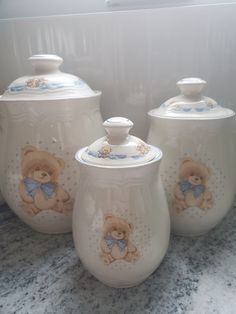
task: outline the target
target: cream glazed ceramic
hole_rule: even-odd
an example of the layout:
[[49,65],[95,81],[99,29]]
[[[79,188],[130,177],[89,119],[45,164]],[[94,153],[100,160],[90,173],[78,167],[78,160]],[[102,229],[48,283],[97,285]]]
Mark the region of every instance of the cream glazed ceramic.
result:
[[165,155],[160,170],[169,205],[172,231],[177,234],[191,236],[205,233],[217,225],[231,208],[235,192],[234,154],[233,131],[233,118],[235,114],[232,110],[221,107],[213,99],[202,96],[202,91],[207,82],[197,78],[187,78],[176,83],[181,91],[180,95],[169,100],[159,107],[149,112],[151,123],[147,142],[159,146]]
[[106,120],[104,124],[107,135],[89,146],[77,151],[76,158],[80,164],[81,172],[81,178],[73,214],[73,233],[76,249],[83,264],[94,276],[107,285],[118,288],[134,286],[146,279],[158,266],[162,260],[167,250],[169,240],[170,224],[167,204],[161,180],[158,174],[162,153],[158,148],[148,145],[136,137],[129,135],[129,131],[133,124],[130,120],[124,118],[117,117]]
[[101,92],[94,91],[84,82],[79,78],[72,75],[60,72],[59,67],[63,60],[59,56],[49,55],[36,55],[29,59],[34,69],[34,75],[20,78],[13,82],[1,97],[0,105],[2,115],[6,117],[7,124],[2,129],[2,138],[4,150],[2,154],[2,176],[1,189],[5,199],[8,204],[22,220],[37,231],[49,233],[60,233],[72,231],[72,210],[79,177],[79,173],[74,156],[77,149],[84,146],[94,140],[99,135],[103,135],[104,131],[101,125],[102,121],[99,107]]

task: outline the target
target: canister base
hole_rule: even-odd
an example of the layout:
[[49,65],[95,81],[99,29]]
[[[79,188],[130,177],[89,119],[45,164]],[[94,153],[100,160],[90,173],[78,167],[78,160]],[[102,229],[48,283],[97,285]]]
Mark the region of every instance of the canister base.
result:
[[202,236],[206,234],[212,230],[210,229],[211,230],[207,230],[203,232],[195,233],[191,234],[191,233],[184,234],[186,233],[176,232],[173,231],[170,233],[176,236],[191,237],[197,237]]
[[112,288],[119,289],[127,288],[131,288],[139,285],[145,281],[147,279],[143,279],[143,280],[138,282],[134,284],[120,285],[113,285],[109,283],[99,280],[101,283]]
[[147,280],[150,275],[159,267],[160,263],[156,266],[156,267],[141,279],[139,281],[132,283],[116,284],[112,284],[112,282],[107,282],[103,280],[102,280],[92,272],[89,269],[88,271],[99,281],[105,285],[110,287],[113,288],[121,289],[124,288],[131,288],[137,286],[141,284],[146,280]]
[[60,234],[71,233],[72,231],[70,227],[70,229],[66,229],[61,231],[62,230],[58,231],[59,230],[51,231],[47,231],[42,229],[38,229],[34,227],[30,226],[34,231],[45,234]]

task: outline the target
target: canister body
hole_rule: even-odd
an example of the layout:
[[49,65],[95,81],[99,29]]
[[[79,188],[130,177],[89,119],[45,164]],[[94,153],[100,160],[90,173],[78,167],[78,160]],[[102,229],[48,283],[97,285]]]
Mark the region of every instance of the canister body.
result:
[[84,165],[81,165],[81,174],[78,193],[76,199],[73,216],[73,233],[76,249],[83,264],[96,278],[107,285],[118,288],[137,285],[147,278],[158,266],[162,260],[167,250],[169,239],[170,226],[168,209],[161,181],[157,176],[158,164],[152,163],[148,165],[116,169]]
[[49,233],[60,233],[72,231],[72,210],[79,177],[78,168],[74,159],[74,155],[77,149],[89,143],[104,132],[101,126],[102,121],[99,109],[100,92],[97,96],[78,99],[26,101],[4,101],[1,105],[7,119],[7,128],[3,128],[4,149],[2,153],[3,171],[1,188],[4,198],[8,204],[21,219],[37,231]]
[[148,138],[148,142],[154,145],[158,145],[163,151],[165,157],[162,162],[160,171],[167,197],[171,220],[171,229],[176,234],[190,236],[203,234],[207,232],[218,224],[226,214],[231,207],[234,199],[235,190],[234,151],[235,149],[233,141],[232,128],[233,118],[216,119],[208,120],[192,120],[170,119],[151,117],[151,123]]

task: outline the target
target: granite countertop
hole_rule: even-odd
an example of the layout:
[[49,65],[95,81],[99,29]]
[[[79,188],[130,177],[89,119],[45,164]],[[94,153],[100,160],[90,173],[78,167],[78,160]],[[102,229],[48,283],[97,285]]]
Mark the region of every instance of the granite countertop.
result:
[[188,238],[172,236],[168,252],[160,267],[142,284],[136,287],[127,289],[115,289],[107,287],[98,281],[84,269],[77,256],[74,248],[71,234],[55,235],[46,235],[35,232],[23,223],[5,206],[0,207],[0,314],[7,314],[17,313],[24,314],[36,314],[105,313],[133,313],[137,314],[152,313],[164,314],[179,313],[204,314],[236,314],[236,203],[235,206],[220,225],[208,234],[197,238]]

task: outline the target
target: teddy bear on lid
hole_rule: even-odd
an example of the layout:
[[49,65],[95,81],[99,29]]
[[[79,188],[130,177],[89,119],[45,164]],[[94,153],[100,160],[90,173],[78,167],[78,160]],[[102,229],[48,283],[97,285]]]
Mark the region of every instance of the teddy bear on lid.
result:
[[35,146],[27,145],[22,151],[22,159],[21,163],[23,179],[20,181],[19,190],[21,198],[24,203],[24,208],[29,214],[35,215],[44,210],[54,210],[61,213],[65,213],[71,210],[70,197],[69,193],[62,188],[58,183],[59,177],[65,167],[65,163],[63,159],[55,156],[45,151],[40,151]]
[[183,159],[179,171],[179,181],[175,187],[174,197],[175,197],[174,203],[175,207],[178,211],[181,211],[191,207],[196,207],[200,208],[204,210],[210,209],[213,205],[212,194],[207,187],[207,183],[211,174],[210,169],[200,162],[196,161],[189,157]]
[[101,249],[102,251],[101,256],[106,264],[109,264],[117,260],[124,260],[128,262],[134,262],[138,259],[139,255],[138,251],[134,244],[130,241],[130,235],[134,229],[133,224],[129,223],[125,220],[119,217],[112,214],[113,213],[108,213],[104,215],[103,237],[101,241]]

